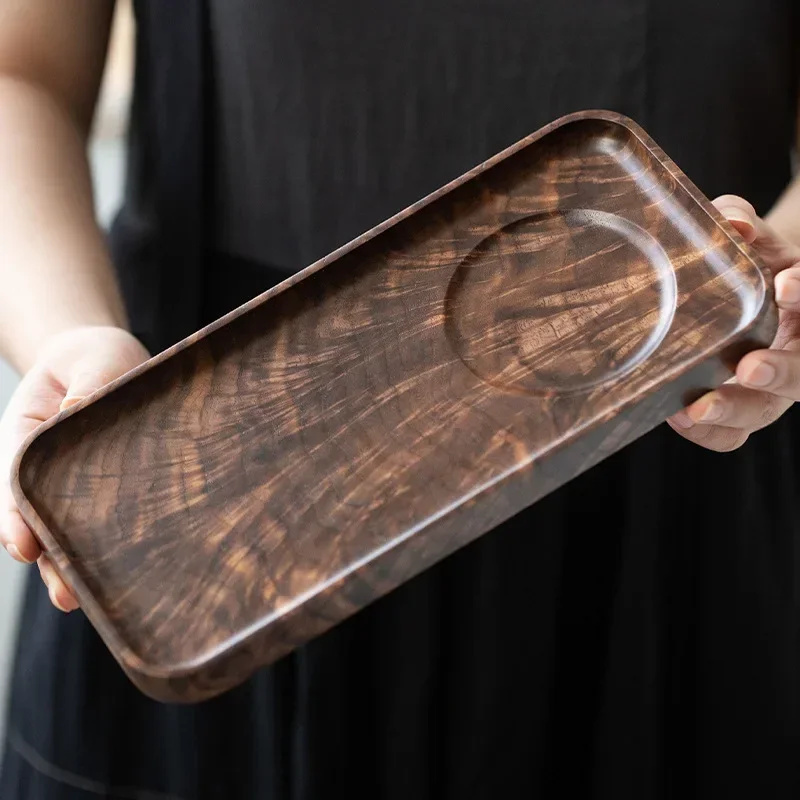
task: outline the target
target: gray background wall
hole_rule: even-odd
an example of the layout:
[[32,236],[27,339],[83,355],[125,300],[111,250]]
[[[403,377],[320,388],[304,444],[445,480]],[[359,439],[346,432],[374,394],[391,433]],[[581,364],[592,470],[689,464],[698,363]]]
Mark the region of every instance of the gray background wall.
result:
[[[22,575],[24,568],[15,564],[4,554],[0,553],[0,742],[4,731],[4,722],[3,713],[5,705],[7,686],[7,677],[11,659],[13,637],[17,615],[18,601]],[[0,409],[4,408],[17,380],[16,376],[6,364],[0,361]]]

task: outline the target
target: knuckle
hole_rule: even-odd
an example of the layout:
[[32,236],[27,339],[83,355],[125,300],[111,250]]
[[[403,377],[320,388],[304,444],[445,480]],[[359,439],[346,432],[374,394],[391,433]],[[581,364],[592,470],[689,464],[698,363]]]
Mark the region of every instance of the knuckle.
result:
[[738,449],[744,445],[749,437],[749,433],[746,431],[733,430],[721,432],[719,436],[713,443],[712,448],[718,452],[731,452]]
[[785,315],[779,321],[778,328],[774,338],[772,348],[781,351],[785,350],[797,337],[797,331],[796,322],[792,319],[791,315]]
[[757,430],[769,426],[779,419],[792,405],[792,401],[788,401],[775,395],[767,394],[763,402],[760,407],[759,412],[753,426]]
[[709,440],[713,439],[717,430],[713,425],[698,425],[688,431],[690,438],[697,443],[701,443],[705,445]]
[[772,362],[775,369],[775,379],[770,389],[788,393],[793,398],[800,398],[800,354],[791,353],[791,357],[776,359]]
[[738,449],[747,441],[750,431],[741,429],[716,426],[697,426],[691,429],[689,439],[695,443],[707,449],[717,452],[728,452]]

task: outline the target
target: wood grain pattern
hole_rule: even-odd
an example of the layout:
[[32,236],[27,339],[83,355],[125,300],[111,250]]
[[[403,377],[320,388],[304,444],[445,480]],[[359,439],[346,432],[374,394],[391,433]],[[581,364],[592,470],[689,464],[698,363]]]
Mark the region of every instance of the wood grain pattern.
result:
[[777,321],[768,278],[730,226],[642,130],[629,120],[607,112],[585,112],[559,120],[44,425],[18,454],[14,490],[24,514],[115,656],[140,688],[157,699],[190,702],[216,695],[347,617],[649,430],[702,391],[721,383],[744,351],[771,343]]

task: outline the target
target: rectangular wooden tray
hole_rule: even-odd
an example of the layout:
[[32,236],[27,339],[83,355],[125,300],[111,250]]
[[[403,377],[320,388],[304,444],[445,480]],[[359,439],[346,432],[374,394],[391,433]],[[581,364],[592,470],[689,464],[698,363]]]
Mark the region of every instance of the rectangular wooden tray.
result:
[[164,701],[197,701],[225,691],[516,513],[660,423],[701,392],[724,381],[739,356],[771,342],[777,321],[769,278],[729,224],[636,124],[611,112],[584,112],[558,120],[43,425],[19,453],[12,478],[22,512],[120,664],[143,692]]

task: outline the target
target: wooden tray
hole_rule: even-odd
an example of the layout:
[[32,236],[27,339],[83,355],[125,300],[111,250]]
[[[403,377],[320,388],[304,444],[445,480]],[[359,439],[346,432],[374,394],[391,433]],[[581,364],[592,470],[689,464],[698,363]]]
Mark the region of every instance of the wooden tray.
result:
[[615,113],[587,112],[560,119],[43,425],[19,452],[13,477],[21,510],[121,666],[145,693],[165,701],[196,701],[220,693],[353,613],[648,431],[702,392],[724,381],[745,351],[770,344],[777,324],[770,280],[733,229],[638,126]]

